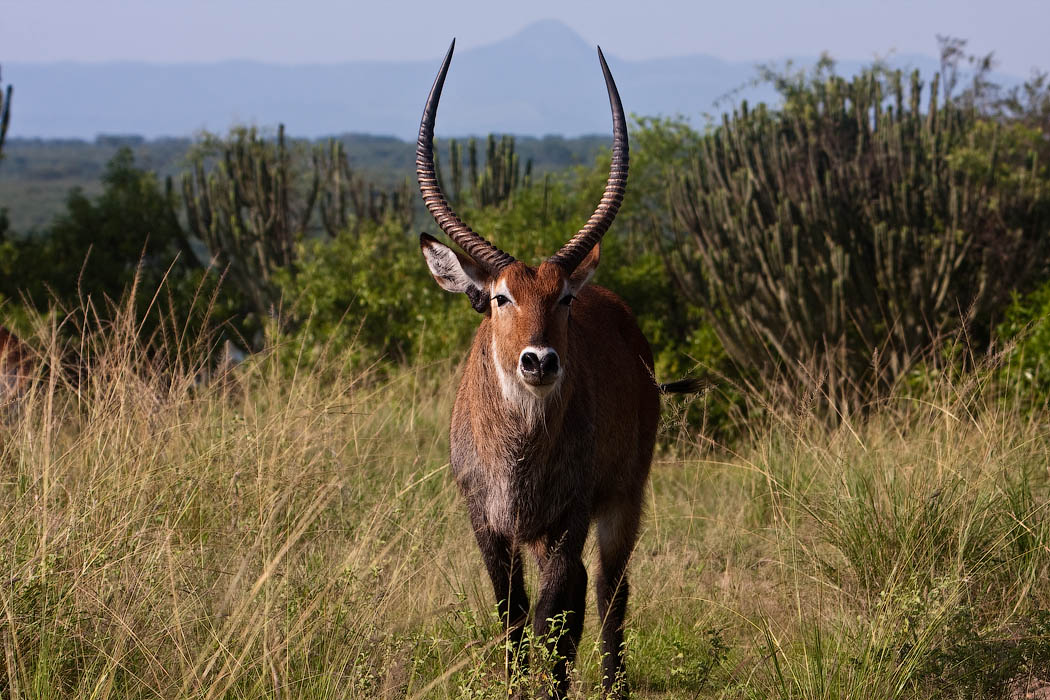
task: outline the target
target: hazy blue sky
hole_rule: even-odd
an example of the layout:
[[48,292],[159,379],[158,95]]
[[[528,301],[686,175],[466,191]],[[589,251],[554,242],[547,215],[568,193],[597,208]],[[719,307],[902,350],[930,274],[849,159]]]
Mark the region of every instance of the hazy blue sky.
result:
[[704,53],[735,60],[767,59],[793,55],[815,55],[826,49],[835,57],[865,59],[890,52],[936,54],[936,33],[968,38],[975,52],[995,51],[1002,71],[1025,76],[1034,65],[1050,69],[1050,0],[895,0],[854,2],[825,0],[723,0],[719,2],[632,0],[579,1],[575,0],[393,2],[389,1],[301,0],[295,3],[261,0],[0,0],[0,61],[99,61],[127,59],[161,62],[203,61],[242,58],[281,63],[326,63],[357,59],[434,59],[441,54],[454,34],[465,49],[508,36],[532,21],[547,18],[561,19],[586,39],[625,59],[638,59]]

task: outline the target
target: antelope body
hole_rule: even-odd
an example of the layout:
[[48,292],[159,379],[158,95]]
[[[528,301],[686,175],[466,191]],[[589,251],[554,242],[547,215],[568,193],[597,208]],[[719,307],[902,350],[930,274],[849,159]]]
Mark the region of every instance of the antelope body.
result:
[[600,241],[620,206],[627,177],[628,155],[626,123],[615,84],[599,48],[613,115],[614,142],[611,172],[601,204],[583,229],[555,255],[535,268],[517,261],[476,234],[454,214],[440,191],[433,162],[432,140],[438,102],[454,48],[452,44],[438,74],[424,110],[417,150],[417,174],[425,203],[443,230],[467,253],[461,254],[422,233],[421,248],[433,277],[446,291],[466,293],[477,311],[484,314],[464,368],[451,420],[451,466],[463,496],[510,640],[509,651],[522,664],[519,648],[530,606],[523,578],[522,549],[531,550],[540,569],[540,590],[532,620],[538,637],[550,633],[550,620],[564,614],[564,629],[556,641],[555,696],[563,696],[568,688],[566,663],[573,660],[583,627],[587,577],[581,554],[592,522],[596,523],[599,559],[595,580],[603,646],[603,684],[606,692],[623,692],[623,629],[628,593],[626,567],[638,533],[644,491],[657,432],[660,390],[689,391],[692,384],[655,385],[651,350],[627,305],[611,291],[588,284],[599,262]]
[[26,392],[37,369],[38,362],[36,356],[30,348],[6,327],[0,325],[0,406],[5,406],[13,404],[23,397]]

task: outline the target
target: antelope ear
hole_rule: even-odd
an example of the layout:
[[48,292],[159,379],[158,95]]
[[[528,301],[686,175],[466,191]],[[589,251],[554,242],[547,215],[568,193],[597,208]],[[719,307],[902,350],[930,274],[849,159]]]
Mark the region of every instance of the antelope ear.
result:
[[431,274],[442,289],[455,293],[466,293],[474,309],[480,313],[489,313],[491,306],[487,291],[490,281],[489,274],[468,257],[460,254],[428,234],[420,233],[421,249]]
[[589,282],[595,273],[599,263],[600,257],[600,242],[595,245],[573,272],[569,280],[570,291],[575,295]]

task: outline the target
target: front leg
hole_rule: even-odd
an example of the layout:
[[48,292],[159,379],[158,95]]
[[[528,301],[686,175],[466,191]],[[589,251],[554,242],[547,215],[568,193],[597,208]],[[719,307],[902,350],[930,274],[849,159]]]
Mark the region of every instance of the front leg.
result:
[[[553,698],[565,698],[569,688],[567,667],[575,658],[584,623],[587,576],[581,557],[589,526],[587,515],[578,513],[565,516],[557,526],[547,532],[543,554],[538,557],[541,566],[540,589],[534,620],[534,630],[537,638],[545,640],[548,650],[556,654],[553,671],[554,679]],[[564,621],[559,629],[553,631],[551,622],[556,619]]]
[[496,597],[498,612],[503,623],[508,642],[506,646],[505,664],[508,680],[512,678],[515,668],[524,672],[527,667],[527,657],[521,645],[529,608],[529,603],[523,577],[523,561],[517,546],[508,538],[489,529],[481,517],[471,517],[472,524]]

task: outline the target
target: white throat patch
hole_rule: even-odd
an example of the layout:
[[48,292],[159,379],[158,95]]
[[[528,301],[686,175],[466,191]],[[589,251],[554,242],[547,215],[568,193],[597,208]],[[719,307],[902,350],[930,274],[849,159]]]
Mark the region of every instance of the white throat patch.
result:
[[538,425],[543,419],[549,402],[557,395],[561,385],[560,381],[542,394],[529,389],[517,376],[517,372],[507,373],[500,363],[494,337],[491,344],[492,361],[496,370],[502,396],[512,411],[522,416],[526,426],[530,430]]

